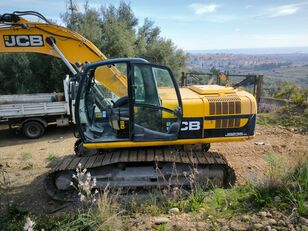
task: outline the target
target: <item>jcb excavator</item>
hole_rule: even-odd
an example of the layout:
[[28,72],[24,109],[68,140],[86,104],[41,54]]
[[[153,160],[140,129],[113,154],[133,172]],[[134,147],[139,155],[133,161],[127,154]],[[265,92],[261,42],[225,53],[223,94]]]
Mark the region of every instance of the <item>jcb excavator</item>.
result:
[[[183,88],[179,88],[171,70],[167,67],[150,63],[144,59],[132,58],[107,59],[92,43],[77,33],[51,23],[43,16],[36,11],[5,13],[0,16],[0,52],[32,52],[41,53],[61,58],[73,74],[70,91],[71,103],[79,136],[75,146],[77,156],[64,158],[48,175],[45,182],[45,189],[52,198],[59,200],[73,200],[73,188],[70,184],[75,169],[80,162],[97,180],[97,188],[107,187],[138,188],[144,189],[167,185],[172,186],[176,185],[189,186],[187,175],[192,169],[197,169],[197,181],[201,183],[209,181],[225,188],[235,183],[234,170],[229,166],[225,158],[218,153],[208,151],[211,143],[218,142],[244,141],[254,137],[256,118],[256,100],[251,94],[243,90],[215,85],[195,85]],[[27,15],[36,16],[44,22],[32,22],[23,18]]]

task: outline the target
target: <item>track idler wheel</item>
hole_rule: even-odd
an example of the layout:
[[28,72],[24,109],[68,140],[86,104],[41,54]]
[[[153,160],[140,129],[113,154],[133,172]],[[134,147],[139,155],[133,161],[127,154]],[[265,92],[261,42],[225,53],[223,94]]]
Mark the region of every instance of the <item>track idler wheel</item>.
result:
[[81,139],[77,139],[77,140],[74,145],[74,151],[77,156],[85,156],[94,155],[98,154],[98,150],[96,149],[86,149],[83,145],[83,143]]

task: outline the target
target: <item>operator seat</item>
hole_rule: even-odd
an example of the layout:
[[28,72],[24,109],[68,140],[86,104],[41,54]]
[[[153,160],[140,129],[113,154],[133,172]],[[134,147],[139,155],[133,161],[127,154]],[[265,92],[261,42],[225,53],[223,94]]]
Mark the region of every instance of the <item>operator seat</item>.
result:
[[128,107],[128,96],[125,96],[120,98],[114,103],[113,108],[122,107]]
[[110,120],[111,125],[113,129],[118,130],[120,130],[119,120],[125,121],[129,121],[129,116],[128,99],[129,101],[128,96],[123,96],[125,97],[122,97],[116,101],[111,109]]

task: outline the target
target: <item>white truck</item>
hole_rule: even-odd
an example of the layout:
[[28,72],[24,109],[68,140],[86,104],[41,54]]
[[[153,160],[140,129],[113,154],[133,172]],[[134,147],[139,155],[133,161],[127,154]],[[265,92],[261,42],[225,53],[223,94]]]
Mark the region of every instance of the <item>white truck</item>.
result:
[[9,124],[10,128],[16,128],[22,131],[23,134],[28,138],[34,139],[42,136],[49,124],[55,124],[58,126],[68,126],[72,122],[74,122],[74,118],[70,100],[69,91],[70,82],[68,76],[63,82],[64,86],[64,93],[52,93],[34,94],[12,95],[0,95],[0,122]]

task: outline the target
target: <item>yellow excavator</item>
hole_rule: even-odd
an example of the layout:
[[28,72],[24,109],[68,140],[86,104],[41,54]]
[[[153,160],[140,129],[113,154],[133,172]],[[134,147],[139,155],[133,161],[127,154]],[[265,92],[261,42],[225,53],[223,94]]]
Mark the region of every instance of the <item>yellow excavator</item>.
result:
[[[210,144],[216,142],[244,141],[254,137],[257,107],[255,97],[242,89],[215,85],[196,85],[179,88],[171,70],[167,67],[151,63],[141,58],[129,58],[107,59],[95,45],[79,34],[68,29],[51,23],[42,15],[33,11],[17,12],[0,14],[0,52],[29,52],[40,53],[61,58],[73,74],[70,85],[70,105],[75,120],[79,138],[75,146],[76,156],[64,158],[58,165],[51,170],[45,181],[45,189],[50,196],[57,200],[71,201],[75,199],[74,188],[70,184],[73,173],[80,162],[97,180],[97,188],[103,188],[108,185],[113,188],[144,189],[159,187],[180,185],[189,187],[190,182],[186,174],[197,168],[197,183],[210,182],[223,187],[228,187],[236,182],[234,171],[220,153],[209,152]],[[26,15],[37,16],[42,22],[35,22],[24,19]]]

